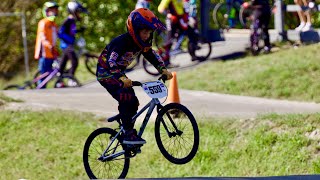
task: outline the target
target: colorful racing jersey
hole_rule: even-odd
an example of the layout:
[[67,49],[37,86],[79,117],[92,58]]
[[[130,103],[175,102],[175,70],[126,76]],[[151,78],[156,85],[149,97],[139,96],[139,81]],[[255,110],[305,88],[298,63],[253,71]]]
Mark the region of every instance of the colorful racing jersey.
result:
[[184,11],[184,4],[183,0],[162,0],[159,5],[158,7],[158,11],[161,13],[164,13],[167,9],[172,15],[177,16],[183,16],[185,12]]
[[60,43],[60,47],[63,49],[67,48],[69,45],[73,45],[75,42],[75,35],[77,31],[76,28],[76,23],[75,19],[71,18],[67,18],[63,23],[58,32],[58,35],[61,40]]
[[52,59],[56,58],[56,53],[53,52],[56,52],[54,49],[56,45],[57,33],[57,26],[55,22],[51,21],[47,18],[43,18],[45,19],[40,20],[38,24],[37,34],[36,41],[35,52],[34,57],[35,59],[39,59],[41,57]]
[[[118,79],[123,76],[125,76],[125,71],[127,66],[141,53],[151,64],[157,68],[160,73],[165,67],[161,57],[152,49],[150,48],[148,51],[144,52],[142,50],[134,41],[128,32],[117,37],[110,42],[105,48],[100,55],[98,60],[97,71],[96,76],[97,74],[97,80],[102,81],[106,79],[113,78]],[[119,82],[119,86],[122,86],[121,82]]]

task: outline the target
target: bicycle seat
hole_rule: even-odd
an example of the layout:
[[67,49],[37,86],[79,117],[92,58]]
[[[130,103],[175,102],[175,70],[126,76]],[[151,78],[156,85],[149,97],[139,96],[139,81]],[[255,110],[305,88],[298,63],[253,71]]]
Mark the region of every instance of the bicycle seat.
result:
[[120,120],[120,114],[118,114],[116,115],[111,117],[107,119],[108,122],[112,122],[116,120]]

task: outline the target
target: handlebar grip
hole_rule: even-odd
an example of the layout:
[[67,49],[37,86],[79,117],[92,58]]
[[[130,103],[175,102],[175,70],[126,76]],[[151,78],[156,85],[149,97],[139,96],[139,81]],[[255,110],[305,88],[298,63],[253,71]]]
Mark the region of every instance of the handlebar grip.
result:
[[162,80],[164,83],[167,79],[167,76],[163,74],[158,78],[158,80]]
[[132,86],[142,86],[142,83],[138,81],[132,81]]

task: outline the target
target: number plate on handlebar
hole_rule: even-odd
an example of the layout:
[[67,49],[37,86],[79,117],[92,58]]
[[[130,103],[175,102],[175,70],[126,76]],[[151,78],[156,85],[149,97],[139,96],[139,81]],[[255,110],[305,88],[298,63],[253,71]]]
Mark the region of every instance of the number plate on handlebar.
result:
[[168,92],[167,93],[167,89],[165,85],[165,84],[160,81],[153,81],[155,82],[151,82],[143,83],[142,86],[143,90],[150,96],[148,97],[155,98],[161,98],[166,97]]

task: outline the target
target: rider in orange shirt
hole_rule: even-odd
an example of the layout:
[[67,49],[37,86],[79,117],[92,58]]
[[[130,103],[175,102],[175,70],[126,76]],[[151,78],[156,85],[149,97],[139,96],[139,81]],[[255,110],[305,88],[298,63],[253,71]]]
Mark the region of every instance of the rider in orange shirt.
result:
[[[38,67],[41,74],[45,73],[46,72],[52,71],[52,66],[53,60],[57,58],[58,54],[58,52],[56,48],[57,30],[58,29],[56,23],[54,22],[56,17],[58,14],[58,4],[54,2],[46,2],[44,5],[43,10],[43,14],[44,18],[43,19],[39,21],[38,25],[36,41],[34,58],[38,60],[39,60],[39,67]],[[43,88],[47,87],[44,84]],[[42,80],[39,80],[40,84]]]

